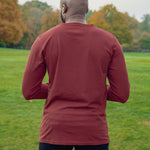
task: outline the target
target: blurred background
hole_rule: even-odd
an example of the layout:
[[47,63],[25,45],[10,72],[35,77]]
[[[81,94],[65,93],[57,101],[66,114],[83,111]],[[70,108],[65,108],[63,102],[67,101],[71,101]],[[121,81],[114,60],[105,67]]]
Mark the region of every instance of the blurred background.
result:
[[[125,52],[126,51],[150,51],[150,11],[149,7],[150,5],[150,1],[146,0],[141,1],[139,0],[128,0],[124,1],[114,0],[89,0],[89,11],[87,15],[87,24],[93,24],[98,27],[106,30],[110,32],[116,36],[120,42]],[[59,6],[60,3],[59,0],[40,0],[42,1],[34,0],[30,1],[26,0],[0,0],[0,47],[4,47],[22,49],[29,49],[38,35],[57,25],[61,23],[60,17]]]

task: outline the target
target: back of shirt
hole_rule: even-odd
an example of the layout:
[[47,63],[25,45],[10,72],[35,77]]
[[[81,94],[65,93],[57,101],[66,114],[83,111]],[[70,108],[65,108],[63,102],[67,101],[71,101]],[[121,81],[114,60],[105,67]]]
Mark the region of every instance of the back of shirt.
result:
[[[44,106],[42,121],[40,131],[40,142],[45,143],[65,145],[97,145],[109,143],[108,131],[105,111],[106,107],[106,101],[109,100],[125,103],[129,96],[129,82],[123,53],[120,45],[116,38],[111,34],[103,30],[90,25],[77,23],[63,23],[39,36],[33,45],[30,54],[24,75],[22,89],[23,89],[23,93],[26,99],[46,99],[45,108]],[[49,79],[49,83],[45,84],[41,84],[47,68]],[[106,78],[108,77],[111,86],[106,86]]]

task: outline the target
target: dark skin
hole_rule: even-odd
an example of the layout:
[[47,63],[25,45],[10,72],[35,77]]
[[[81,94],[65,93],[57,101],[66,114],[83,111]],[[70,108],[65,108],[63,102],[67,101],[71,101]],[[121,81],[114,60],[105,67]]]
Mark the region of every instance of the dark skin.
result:
[[62,22],[67,23],[79,23],[86,24],[86,14],[88,11],[88,0],[60,0],[61,16]]

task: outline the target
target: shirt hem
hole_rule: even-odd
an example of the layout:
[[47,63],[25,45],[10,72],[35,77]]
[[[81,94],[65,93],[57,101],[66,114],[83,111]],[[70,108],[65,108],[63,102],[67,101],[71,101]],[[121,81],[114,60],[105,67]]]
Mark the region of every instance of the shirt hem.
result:
[[101,140],[98,142],[82,142],[76,141],[78,142],[72,141],[53,141],[44,139],[40,139],[39,142],[42,143],[50,144],[59,145],[98,145],[109,144],[110,142],[110,140]]

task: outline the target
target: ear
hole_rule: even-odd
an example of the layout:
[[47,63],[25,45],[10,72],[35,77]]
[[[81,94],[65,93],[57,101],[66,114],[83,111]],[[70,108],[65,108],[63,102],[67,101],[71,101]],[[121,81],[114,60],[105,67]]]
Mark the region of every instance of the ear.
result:
[[62,13],[65,14],[68,10],[68,8],[66,4],[63,4],[62,7]]

